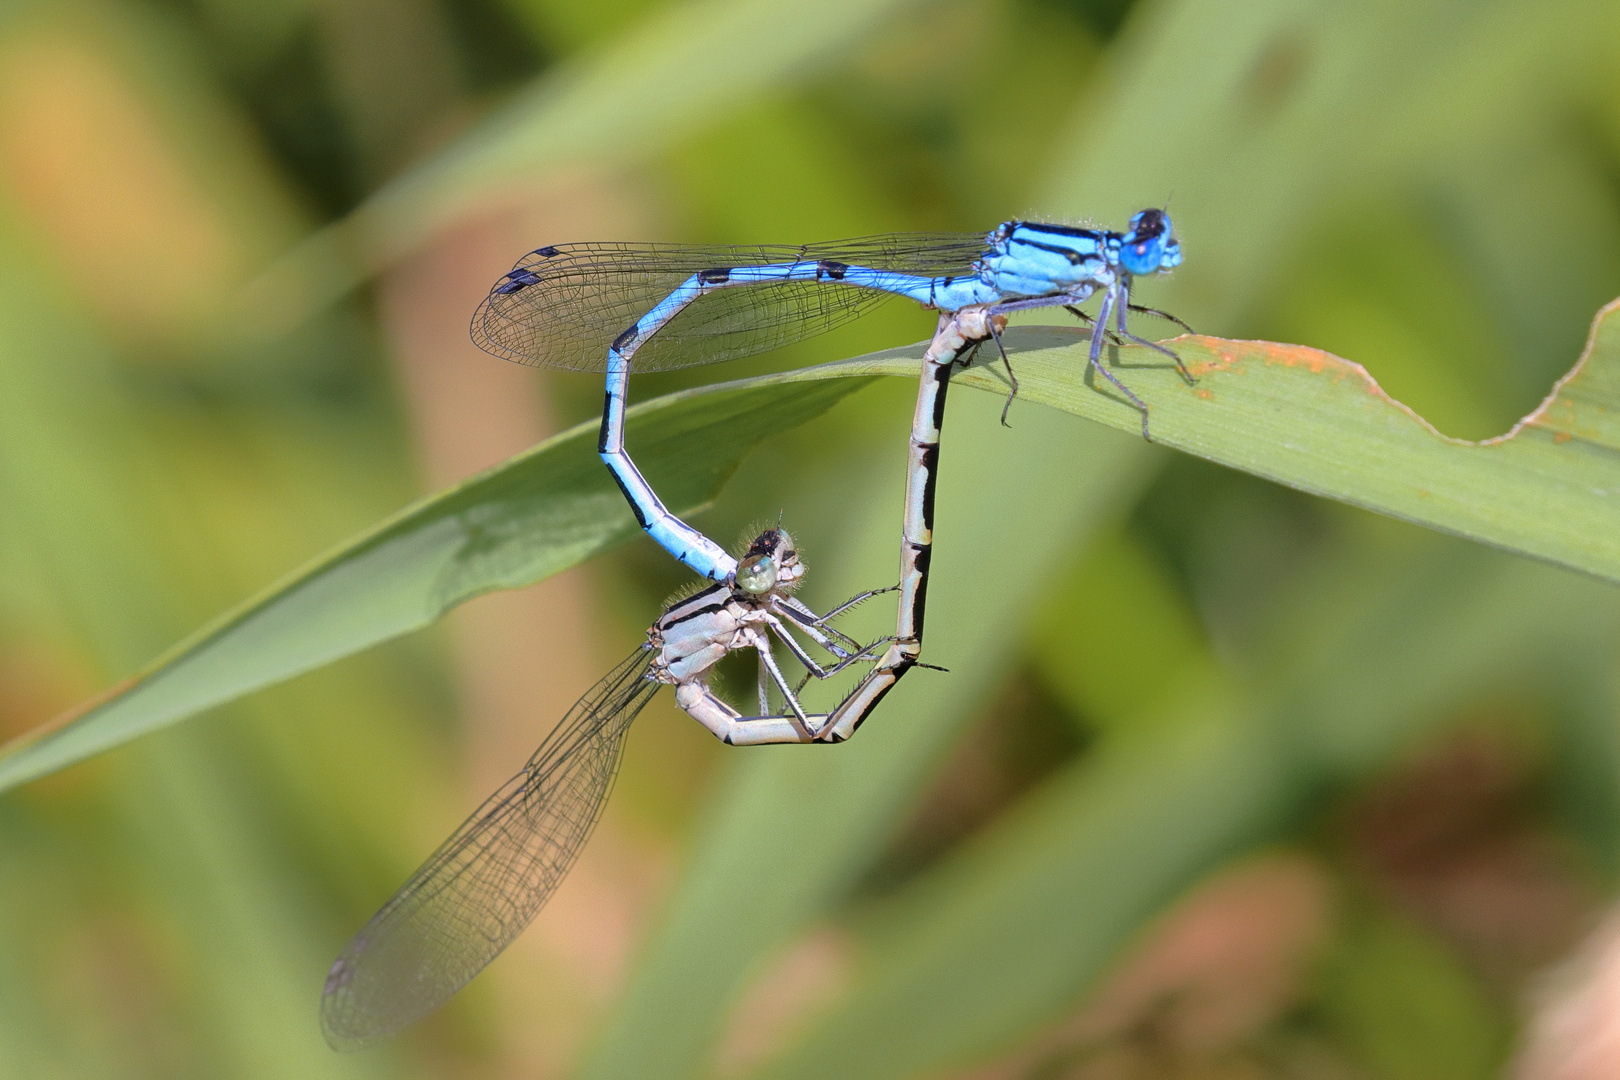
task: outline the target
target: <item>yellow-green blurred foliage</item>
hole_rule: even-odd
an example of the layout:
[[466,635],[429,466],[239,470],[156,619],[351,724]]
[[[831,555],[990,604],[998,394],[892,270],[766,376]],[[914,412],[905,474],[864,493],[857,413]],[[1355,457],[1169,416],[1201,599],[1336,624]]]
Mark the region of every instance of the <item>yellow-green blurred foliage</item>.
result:
[[[662,702],[640,720],[608,817],[571,881],[522,942],[442,1013],[385,1048],[345,1058],[326,1050],[314,1017],[325,967],[348,937],[651,620],[682,575],[646,541],[526,592],[476,600],[439,627],[210,713],[0,798],[0,1077],[661,1077],[1333,1078],[1473,1080],[1514,1070],[1539,977],[1599,920],[1620,869],[1620,691],[1610,589],[1287,491],[1023,404],[1002,433],[994,403],[959,390],[948,432],[934,604],[930,658],[853,742],[836,750],[724,751]],[[984,230],[1013,215],[1122,221],[1169,198],[1187,265],[1144,295],[1212,334],[1303,342],[1350,356],[1450,435],[1505,431],[1575,359],[1592,312],[1620,292],[1620,12],[1607,3],[1431,0],[1346,5],[1306,0],[71,0],[0,7],[0,735],[15,736],[116,681],[214,614],[405,502],[593,414],[598,381],[504,366],[466,343],[466,320],[486,285],[534,245],[580,239],[800,242],[894,229]],[[898,535],[897,487],[910,387],[878,386],[756,454],[701,526],[724,540],[781,511],[807,549],[813,585]],[[931,322],[896,305],[846,331],[729,370],[648,377],[637,395],[916,340]],[[1602,1023],[1559,1030],[1565,1049],[1604,1038]],[[869,535],[845,522],[869,503],[885,525]],[[965,656],[954,644],[991,625],[990,645]]]

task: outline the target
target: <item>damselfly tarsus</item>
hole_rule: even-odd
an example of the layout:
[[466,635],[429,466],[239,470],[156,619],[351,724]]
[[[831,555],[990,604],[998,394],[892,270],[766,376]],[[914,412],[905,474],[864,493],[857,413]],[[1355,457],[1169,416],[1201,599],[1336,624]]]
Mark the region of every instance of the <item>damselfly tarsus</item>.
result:
[[[736,566],[722,547],[672,514],[642,476],[624,446],[624,414],[630,370],[664,370],[720,361],[768,350],[824,331],[858,316],[882,300],[902,295],[946,314],[980,307],[992,316],[1058,305],[1089,321],[1077,306],[1102,291],[1088,361],[1141,413],[1143,436],[1148,437],[1148,406],[1099,361],[1109,333],[1168,354],[1186,379],[1192,378],[1172,351],[1127,332],[1128,311],[1172,316],[1130,302],[1134,278],[1179,266],[1182,255],[1165,211],[1151,208],[1134,215],[1126,232],[1017,221],[1005,222],[987,235],[897,234],[798,247],[692,247],[590,243],[543,247],[526,256],[497,282],[474,316],[471,334],[480,348],[520,363],[607,372],[607,386],[599,453],[621,487],[643,529],[676,558],[709,579],[723,582]],[[1017,380],[1003,351],[1014,395]]]
[[[980,310],[944,318],[924,361],[910,442],[896,635],[867,648],[854,647],[827,623],[849,604],[819,619],[791,597],[804,572],[790,537],[778,528],[765,531],[745,551],[730,582],[713,584],[670,606],[649,631],[646,641],[577,702],[517,775],[486,801],[361,930],[329,970],[320,1015],[328,1041],[337,1049],[355,1049],[397,1030],[437,1009],[518,937],[560,884],[590,836],[612,786],[625,736],[634,718],[662,685],[674,685],[677,705],[728,744],[846,740],[920,656],[945,392],[956,360],[998,326]],[[807,714],[770,655],[772,638],[785,644],[814,676],[824,677],[883,652],[857,686],[829,714]],[[708,678],[721,658],[743,647],[756,649],[761,666],[761,716],[743,716],[711,690]],[[785,715],[763,715],[766,682],[774,685],[788,705]],[[795,640],[796,630],[836,658],[820,667]]]

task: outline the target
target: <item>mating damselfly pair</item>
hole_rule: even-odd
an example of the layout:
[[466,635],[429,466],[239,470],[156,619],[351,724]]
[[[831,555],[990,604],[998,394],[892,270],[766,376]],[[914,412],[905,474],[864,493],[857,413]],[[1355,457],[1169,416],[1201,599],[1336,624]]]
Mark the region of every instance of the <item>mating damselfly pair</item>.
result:
[[[605,372],[607,387],[599,450],[645,530],[676,558],[710,580],[724,581],[735,565],[723,548],[668,512],[624,449],[624,417],[631,371],[669,370],[757,354],[828,330],[893,297],[905,297],[945,313],[979,309],[996,316],[1059,305],[1088,321],[1077,305],[1102,292],[1096,324],[1126,340],[1160,349],[1126,330],[1130,310],[1169,315],[1131,304],[1133,278],[1179,266],[1182,254],[1163,210],[1139,211],[1124,232],[1009,220],[987,235],[895,234],[797,247],[711,248],[590,243],[542,247],[526,256],[496,284],[472,320],[473,341],[495,355],[526,364]],[[1099,361],[1105,334],[1093,334],[1088,362],[1141,412],[1143,436],[1148,437],[1148,406]],[[1175,354],[1161,349],[1191,381]],[[1018,385],[1007,361],[1013,394]]]
[[[1162,210],[1145,210],[1122,233],[1025,222],[1006,222],[987,236],[896,235],[794,248],[702,248],[585,244],[540,248],[498,281],[473,321],[473,339],[491,352],[520,362],[607,372],[607,390],[599,450],[643,528],[673,556],[716,583],[670,606],[649,630],[646,642],[578,701],[518,774],[481,806],[357,935],[330,970],[322,1002],[322,1026],[334,1048],[351,1049],[405,1026],[440,1006],[514,940],[560,884],[587,839],[607,799],[629,724],[661,685],[674,685],[677,705],[726,743],[838,742],[848,738],[920,657],[945,398],[952,372],[989,339],[999,348],[1008,313],[1061,305],[1090,322],[1076,306],[1101,291],[1088,362],[1141,411],[1147,437],[1147,406],[1099,362],[1107,335],[1159,349],[1191,380],[1173,352],[1128,333],[1127,311],[1157,312],[1131,304],[1132,278],[1178,266],[1181,252]],[[750,355],[827,330],[891,296],[905,296],[942,312],[924,359],[909,446],[899,585],[854,597],[822,617],[792,597],[804,571],[787,532],[768,528],[737,559],[667,510],[623,448],[629,371],[671,369]],[[809,714],[773,657],[772,640],[782,643],[812,678],[827,678],[857,663],[873,664],[857,686],[828,714]],[[715,694],[708,680],[724,655],[751,647],[759,659],[759,715],[745,716]],[[863,646],[832,627],[831,621],[864,598],[898,590],[896,635]],[[794,633],[833,658],[818,664]],[[772,687],[785,704],[781,715],[770,713]],[[1001,353],[1013,392],[1018,386],[1004,348]]]

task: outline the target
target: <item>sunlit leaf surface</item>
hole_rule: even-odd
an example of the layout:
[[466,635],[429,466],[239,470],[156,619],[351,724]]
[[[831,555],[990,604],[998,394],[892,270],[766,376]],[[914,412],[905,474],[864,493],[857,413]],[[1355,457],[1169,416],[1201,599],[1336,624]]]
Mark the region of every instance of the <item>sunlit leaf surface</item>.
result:
[[[586,423],[485,473],[406,510],[228,614],[98,701],[37,734],[27,736],[0,762],[0,787],[20,783],[176,720],[430,623],[450,608],[487,591],[533,583],[593,555],[636,532],[635,520],[595,451],[596,426]],[[819,413],[861,384],[842,380],[785,391],[781,379],[762,385],[674,395],[635,410],[629,428],[631,445],[644,444],[649,474],[671,507],[688,514],[707,505],[752,445]]]
[[[1477,444],[1450,439],[1381,391],[1363,367],[1311,348],[1191,337],[1172,342],[1198,383],[1187,387],[1160,354],[1142,347],[1107,350],[1112,368],[1149,402],[1153,440],[1296,487],[1620,582],[1620,324],[1618,303],[1599,313],[1587,352],[1540,407],[1505,436]],[[107,699],[12,748],[0,764],[0,787],[20,783],[172,721],[429,623],[454,605],[489,590],[530,584],[591,556],[634,532],[629,513],[596,457],[588,423],[404,512],[201,633]],[[849,377],[910,373],[921,346],[667,397],[638,408],[630,436],[668,502],[686,514],[710,502],[747,448],[813,416],[861,385]],[[1141,415],[1099,379],[1082,380],[1090,336],[1062,328],[1030,326],[1006,334],[1024,398],[1130,431],[1137,431]],[[1005,392],[1001,369],[983,354],[957,381],[982,390]]]
[[[1620,302],[1596,316],[1586,352],[1537,409],[1500,437],[1474,442],[1447,437],[1408,407],[1387,395],[1362,365],[1307,347],[1189,337],[1171,342],[1199,382],[1189,389],[1154,354],[1138,349],[1120,350],[1116,374],[1150,404],[1150,429],[1154,441],[1294,487],[1620,582]],[[1024,396],[1131,432],[1141,419],[1102,379],[1077,380],[1090,341],[1078,332],[1030,327],[1007,336]],[[965,382],[993,390],[995,366],[979,367]]]

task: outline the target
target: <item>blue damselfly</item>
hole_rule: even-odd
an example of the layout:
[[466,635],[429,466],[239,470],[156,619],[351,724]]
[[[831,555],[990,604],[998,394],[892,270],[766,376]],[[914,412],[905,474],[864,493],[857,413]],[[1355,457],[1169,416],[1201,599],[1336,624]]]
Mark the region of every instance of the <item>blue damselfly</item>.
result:
[[[1172,351],[1127,333],[1128,310],[1172,317],[1130,302],[1134,278],[1179,266],[1182,255],[1165,211],[1149,208],[1134,215],[1126,232],[1019,221],[1005,222],[987,235],[898,234],[795,247],[697,247],[588,243],[544,247],[530,253],[497,282],[474,316],[471,335],[480,348],[520,363],[607,372],[607,386],[599,452],[621,487],[643,529],[676,558],[709,579],[723,582],[736,566],[722,547],[669,512],[624,449],[624,413],[630,370],[668,370],[755,354],[822,332],[862,314],[882,300],[900,295],[947,314],[977,308],[992,316],[1057,305],[1090,322],[1077,306],[1098,292],[1103,294],[1087,361],[1142,413],[1144,437],[1148,437],[1147,405],[1099,361],[1107,334],[1164,351],[1188,380],[1192,378]],[[1014,395],[1018,385],[1002,350]]]

